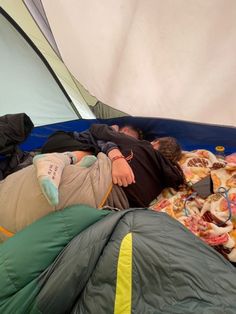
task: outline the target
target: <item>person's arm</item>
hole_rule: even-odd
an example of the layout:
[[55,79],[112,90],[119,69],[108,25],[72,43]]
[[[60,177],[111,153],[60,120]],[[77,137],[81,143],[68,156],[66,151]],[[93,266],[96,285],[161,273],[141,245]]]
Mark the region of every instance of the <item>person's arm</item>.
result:
[[132,169],[122,154],[119,149],[114,149],[110,151],[109,150],[108,156],[112,163],[112,179],[114,184],[119,184],[117,185],[122,186],[126,187],[130,184],[135,183],[135,178]]
[[118,149],[118,147],[115,143],[108,141],[110,142],[108,142],[101,140],[97,140],[97,144],[101,152],[102,152],[107,155],[108,155],[109,151],[113,150],[114,149]]
[[[109,157],[112,162],[112,177],[113,183],[122,186],[126,187],[130,184],[135,183],[135,179],[134,174],[132,169],[121,152],[118,147],[109,147],[106,152],[107,156]],[[91,133],[96,139],[108,142],[115,145],[117,139],[120,142],[124,141],[127,142],[127,136],[116,131],[113,128],[103,124],[94,124],[89,129]],[[128,137],[128,141],[132,142],[133,139],[130,137]]]
[[127,134],[120,133],[115,130],[114,127],[103,124],[94,124],[90,127],[89,131],[90,131],[92,136],[97,140],[102,140],[108,142],[112,142],[117,143],[118,140],[120,144],[123,143],[130,143],[132,146],[132,143],[136,143],[137,141],[136,139],[126,135]]

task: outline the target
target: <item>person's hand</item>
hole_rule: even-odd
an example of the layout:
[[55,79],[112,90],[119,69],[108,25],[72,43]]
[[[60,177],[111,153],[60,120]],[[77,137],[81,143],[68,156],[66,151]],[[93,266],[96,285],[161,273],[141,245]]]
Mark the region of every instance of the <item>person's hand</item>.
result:
[[112,180],[114,184],[119,184],[117,185],[122,186],[126,187],[130,184],[135,183],[135,179],[134,174],[130,166],[122,154],[120,150],[115,148],[111,150],[108,154],[108,156],[112,162]]
[[112,180],[114,184],[118,184],[120,186],[126,187],[130,184],[135,183],[135,179],[134,174],[130,166],[127,161],[123,158],[121,158],[114,160],[112,163]]
[[114,131],[118,132],[119,130],[119,126],[117,125],[111,125],[111,127],[112,127]]
[[72,151],[74,152],[70,152],[70,156],[71,154],[74,158],[73,159],[73,164],[74,164],[81,161],[85,156],[92,155],[92,152],[86,151]]

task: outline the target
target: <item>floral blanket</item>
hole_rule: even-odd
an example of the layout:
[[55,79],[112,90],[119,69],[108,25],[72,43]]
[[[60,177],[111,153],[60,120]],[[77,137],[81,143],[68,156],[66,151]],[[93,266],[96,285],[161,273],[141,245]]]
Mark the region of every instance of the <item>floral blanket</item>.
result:
[[[225,257],[232,262],[236,262],[236,153],[225,158],[225,160],[218,160],[214,154],[206,150],[199,150],[191,152],[184,152],[180,164],[186,178],[187,185],[178,191],[171,189],[166,189],[154,200],[150,206],[151,210],[165,212],[182,223],[192,232],[218,251]],[[213,192],[206,198],[200,197],[198,193],[194,191],[193,184],[208,176],[210,175],[213,183]]]

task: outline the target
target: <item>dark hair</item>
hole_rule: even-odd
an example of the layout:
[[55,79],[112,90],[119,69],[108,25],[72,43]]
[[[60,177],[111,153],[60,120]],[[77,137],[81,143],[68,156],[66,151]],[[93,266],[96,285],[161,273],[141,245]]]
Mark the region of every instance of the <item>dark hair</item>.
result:
[[183,171],[178,162],[181,158],[182,154],[182,150],[180,145],[174,137],[164,137],[160,138],[156,138],[153,142],[154,142],[158,141],[159,143],[158,151],[167,159],[171,162],[179,174],[180,177],[182,177],[182,183],[180,184],[186,184],[185,176],[184,175]]
[[182,152],[180,144],[177,141],[174,137],[163,137],[161,138],[157,138],[152,142],[154,142],[158,141],[159,143],[158,151],[161,152],[162,155],[172,162],[176,163],[178,161],[181,159]]
[[136,132],[137,132],[138,136],[138,139],[141,140],[143,139],[143,133],[140,129],[135,127],[131,125],[122,125],[121,127],[120,125],[120,130],[121,130],[126,127],[127,127]]

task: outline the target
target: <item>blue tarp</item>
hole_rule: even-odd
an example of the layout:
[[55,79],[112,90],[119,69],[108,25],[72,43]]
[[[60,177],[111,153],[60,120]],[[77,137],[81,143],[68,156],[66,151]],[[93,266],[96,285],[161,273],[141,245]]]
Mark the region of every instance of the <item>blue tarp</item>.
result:
[[207,149],[214,152],[215,146],[220,145],[224,146],[226,154],[229,154],[236,151],[236,128],[223,126],[203,124],[177,120],[157,118],[133,117],[122,117],[122,118],[87,120],[81,119],[37,127],[35,127],[32,133],[26,141],[21,146],[23,150],[30,150],[38,148],[44,143],[49,135],[58,130],[71,131],[83,131],[90,127],[91,124],[98,123],[116,124],[121,125],[130,124],[143,130],[146,139],[151,140],[156,137],[169,136],[173,136],[177,138],[181,144],[184,150],[191,150],[199,148]]

